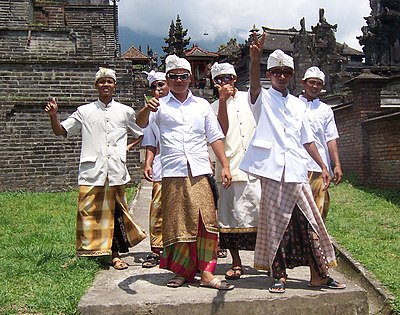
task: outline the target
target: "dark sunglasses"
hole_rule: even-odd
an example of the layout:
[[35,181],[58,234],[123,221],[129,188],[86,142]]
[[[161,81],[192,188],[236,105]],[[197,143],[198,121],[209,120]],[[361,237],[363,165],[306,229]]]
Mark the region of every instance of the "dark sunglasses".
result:
[[151,84],[150,88],[153,90],[155,90],[155,89],[164,87],[166,83],[164,82],[159,82]]
[[274,70],[270,70],[270,73],[275,77],[281,77],[283,75],[284,77],[288,77],[293,75],[293,71],[288,69],[272,69]]
[[190,78],[190,74],[188,73],[182,74],[178,74],[168,73],[167,76],[170,79],[176,81],[179,79],[182,81],[188,80]]
[[218,77],[214,79],[214,83],[218,84],[227,83],[233,80],[233,76],[231,75],[228,75],[224,76]]

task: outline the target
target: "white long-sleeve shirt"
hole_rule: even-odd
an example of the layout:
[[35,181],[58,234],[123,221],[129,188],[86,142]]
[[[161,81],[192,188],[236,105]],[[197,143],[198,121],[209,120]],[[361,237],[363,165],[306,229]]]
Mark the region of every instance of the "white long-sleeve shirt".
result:
[[252,174],[277,181],[292,182],[308,182],[307,171],[307,166],[308,154],[303,145],[314,141],[313,135],[308,122],[305,104],[296,97],[289,94],[285,97],[279,92],[271,88],[267,90],[263,88],[255,103],[251,104],[249,92],[249,103],[257,123],[256,130],[240,166],[241,169]]

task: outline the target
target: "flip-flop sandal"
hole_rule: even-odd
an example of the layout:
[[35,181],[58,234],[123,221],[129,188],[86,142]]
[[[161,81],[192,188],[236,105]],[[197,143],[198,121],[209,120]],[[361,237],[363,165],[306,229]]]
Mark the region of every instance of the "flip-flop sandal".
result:
[[111,264],[112,267],[117,270],[122,270],[127,269],[129,265],[124,261],[119,258],[120,257],[116,257],[112,259]]
[[329,277],[326,284],[313,285],[310,283],[309,282],[308,287],[315,288],[319,288],[336,289],[344,289],[346,288],[346,284],[337,282],[337,281],[330,277]]
[[226,272],[225,277],[225,279],[230,280],[238,280],[241,276],[243,274],[243,270],[242,270],[241,266],[234,266],[236,267],[232,267]]
[[227,256],[227,250],[225,249],[218,249],[217,254],[217,258],[226,258]]
[[168,284],[167,282],[167,287],[176,288],[177,288],[183,285],[186,281],[186,279],[184,277],[176,275],[176,276],[169,280]]
[[149,254],[148,256],[147,254],[146,261],[145,259],[142,263],[142,268],[152,268],[158,265],[160,260],[159,256],[155,254]]
[[200,287],[211,288],[216,289],[221,291],[225,291],[234,289],[235,286],[219,279],[215,277],[210,281],[206,283],[200,283]]
[[269,288],[269,292],[272,293],[285,293],[285,285],[286,285],[284,281],[280,280],[275,280],[271,285]]

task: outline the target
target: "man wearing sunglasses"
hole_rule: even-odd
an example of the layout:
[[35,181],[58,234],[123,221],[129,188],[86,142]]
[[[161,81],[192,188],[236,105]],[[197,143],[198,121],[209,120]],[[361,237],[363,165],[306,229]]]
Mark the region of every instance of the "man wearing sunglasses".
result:
[[[339,138],[333,112],[330,106],[320,101],[319,96],[324,85],[325,75],[318,67],[313,66],[306,70],[302,82],[304,89],[302,93],[299,97],[306,105],[309,112],[309,119],[312,129],[316,145],[320,154],[328,168],[330,175],[333,175],[333,180],[335,184],[339,184],[342,178],[342,171],[340,163],[336,139]],[[323,181],[320,168],[310,156],[307,165],[309,171],[308,175],[314,198],[314,199],[324,221],[325,221],[329,210],[330,200],[328,189],[323,189]],[[331,160],[334,166],[333,173],[331,167]]]
[[[141,146],[146,148],[144,172],[143,173],[146,180],[152,182],[152,199],[150,204],[149,221],[149,228],[151,252],[142,263],[142,268],[151,268],[156,266],[159,264],[160,256],[163,246],[162,239],[162,217],[161,194],[162,187],[161,180],[161,164],[159,150],[159,144],[160,134],[158,126],[154,123],[152,123],[142,130],[144,135]],[[145,101],[146,103],[154,98],[157,100],[161,97],[163,97],[168,94],[169,90],[164,72],[157,72],[153,70],[149,72],[144,72],[147,76],[148,83],[151,93],[151,99],[148,99],[148,95],[145,96]]]
[[166,59],[166,78],[170,91],[167,96],[147,103],[138,113],[137,122],[139,126],[144,127],[153,122],[157,124],[160,130],[160,149],[162,169],[162,223],[163,249],[159,267],[173,271],[176,275],[167,283],[167,287],[178,287],[193,280],[199,270],[201,275],[200,286],[222,290],[232,290],[234,286],[213,276],[217,261],[218,231],[215,207],[212,191],[207,176],[212,173],[207,146],[208,141],[222,166],[221,175],[225,188],[229,187],[231,180],[231,176],[222,141],[224,136],[209,103],[205,99],[194,96],[188,88],[191,81],[191,66],[187,60],[170,54]]
[[338,289],[343,289],[347,286],[336,281],[329,276],[328,267],[337,265],[334,250],[319,211],[313,199],[307,175],[307,167],[308,153],[313,158],[321,169],[321,175],[325,185],[324,189],[328,188],[330,181],[328,170],[317,150],[309,123],[305,104],[296,97],[290,94],[287,87],[293,75],[294,67],[293,58],[278,49],[268,56],[266,76],[271,80],[271,87],[267,90],[262,88],[260,78],[260,64],[266,33],[259,39],[254,31],[253,42],[250,46],[250,86],[249,93],[250,105],[257,123],[256,130],[241,164],[241,169],[260,178],[262,188],[254,262],[256,269],[269,270],[274,280],[268,289],[272,293],[284,293],[287,279],[286,269],[301,266],[310,266],[310,286]]
[[255,246],[259,203],[261,191],[260,181],[238,168],[253,135],[256,124],[247,99],[247,93],[236,90],[235,85],[237,77],[233,65],[226,63],[214,63],[210,70],[214,84],[218,91],[219,99],[211,104],[225,135],[224,142],[225,150],[229,163],[232,176],[232,185],[227,189],[222,189],[222,179],[218,175],[221,167],[220,163],[216,162],[216,180],[219,188],[218,211],[218,221],[220,229],[220,247],[229,249],[232,259],[232,267],[225,273],[225,278],[229,280],[236,280],[240,278],[243,272],[239,250],[254,250]]

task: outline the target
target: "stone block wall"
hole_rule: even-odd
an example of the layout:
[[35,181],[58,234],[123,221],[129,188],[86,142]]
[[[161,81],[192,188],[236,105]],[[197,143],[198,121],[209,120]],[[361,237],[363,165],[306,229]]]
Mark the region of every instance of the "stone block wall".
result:
[[[56,191],[72,189],[77,187],[77,180],[80,151],[80,136],[65,139],[61,136],[55,136],[52,131],[48,115],[43,112],[44,101],[3,101],[0,110],[0,159],[3,163],[0,163],[0,191],[16,191],[20,190],[41,191]],[[127,165],[133,181],[138,181],[142,175],[138,148],[136,146],[127,156]],[[59,118],[64,119],[75,110],[77,105],[66,101],[60,100]]]
[[[57,1],[41,0],[20,0],[6,1],[0,0],[0,75],[2,79],[0,90],[0,191],[30,190],[35,191],[54,191],[76,188],[80,150],[80,137],[66,139],[53,135],[48,116],[44,112],[45,103],[53,96],[58,98],[60,119],[65,118],[75,110],[77,106],[97,99],[97,93],[94,87],[94,76],[99,66],[107,66],[117,71],[117,88],[115,99],[136,109],[143,104],[137,98],[137,94],[142,95],[145,88],[133,83],[134,76],[131,62],[118,57],[115,49],[119,46],[116,41],[117,35],[114,31],[114,7],[105,0],[87,0],[81,1],[61,0]],[[142,176],[140,156],[138,148],[128,153],[128,168],[132,178],[132,182],[139,181]]]

